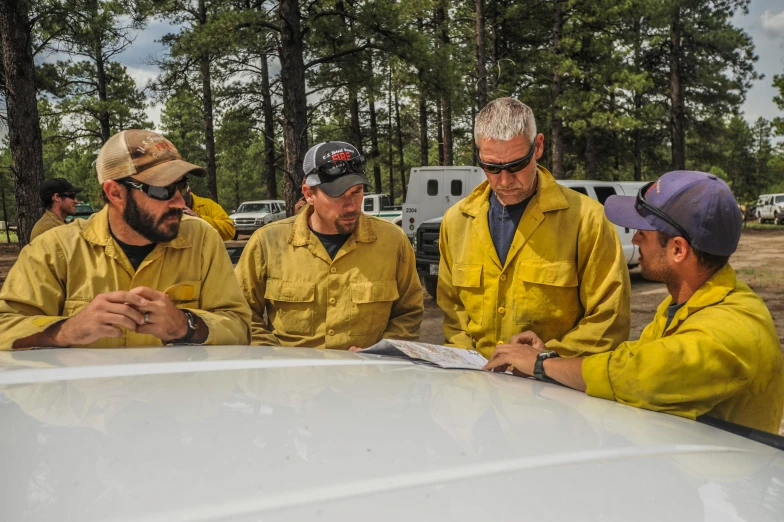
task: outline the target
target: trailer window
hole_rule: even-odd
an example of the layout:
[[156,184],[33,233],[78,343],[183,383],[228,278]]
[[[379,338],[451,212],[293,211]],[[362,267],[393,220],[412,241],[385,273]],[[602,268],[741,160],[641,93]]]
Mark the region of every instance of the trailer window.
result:
[[462,180],[455,179],[451,181],[450,192],[452,196],[461,196],[463,192],[463,185]]
[[587,196],[587,192],[585,187],[569,187],[573,190]]
[[430,196],[434,196],[438,195],[438,180],[433,179],[429,179],[427,183],[427,195]]
[[616,190],[612,187],[608,187],[596,186],[594,188],[597,196],[597,200],[604,206],[606,200],[611,196],[616,194]]

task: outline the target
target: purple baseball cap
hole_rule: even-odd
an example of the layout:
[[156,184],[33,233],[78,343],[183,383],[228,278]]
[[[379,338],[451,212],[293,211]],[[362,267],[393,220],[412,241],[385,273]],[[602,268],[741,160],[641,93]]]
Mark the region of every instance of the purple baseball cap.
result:
[[[742,230],[742,215],[729,186],[717,176],[702,172],[681,170],[667,173],[643,188],[638,196],[610,196],[605,203],[605,213],[609,220],[617,225],[638,230],[657,230],[674,237],[687,235],[692,247],[706,253],[722,256],[729,256],[736,250]],[[646,204],[653,207],[680,227],[680,231],[671,223],[657,215],[656,211],[646,208]]]

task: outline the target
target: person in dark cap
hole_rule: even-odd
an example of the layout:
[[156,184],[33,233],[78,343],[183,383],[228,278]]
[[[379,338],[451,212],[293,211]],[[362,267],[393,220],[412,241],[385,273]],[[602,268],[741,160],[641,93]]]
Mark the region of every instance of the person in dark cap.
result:
[[63,178],[54,178],[46,180],[41,184],[40,191],[40,196],[43,203],[46,208],[44,215],[39,219],[32,229],[30,237],[31,241],[46,231],[65,224],[65,219],[67,216],[74,215],[76,211],[77,195],[83,191],[83,187],[75,187],[70,182]]
[[784,362],[776,330],[770,313],[762,300],[745,284],[738,280],[727,260],[736,249],[741,235],[742,215],[727,183],[712,174],[691,171],[674,171],[643,187],[637,196],[611,196],[605,203],[605,213],[611,221],[621,226],[638,229],[632,241],[639,247],[641,274],[648,279],[664,283],[670,295],[660,305],[652,323],[646,327],[638,341],[627,341],[611,352],[564,360],[548,350],[534,333],[525,332],[514,337],[511,344],[499,347],[485,369],[500,371],[512,364],[517,374],[534,376],[538,380],[558,382],[591,395],[638,407],[694,419],[703,415],[774,433],[779,431],[784,403]]
[[295,216],[266,225],[253,233],[234,271],[252,311],[252,344],[341,349],[365,348],[385,338],[408,340],[417,340],[423,313],[423,294],[417,273],[414,251],[401,228],[387,221],[363,214],[361,208],[367,179],[365,175],[365,158],[349,143],[335,141],[317,144],[307,152],[303,162],[304,176],[302,190],[307,203]]

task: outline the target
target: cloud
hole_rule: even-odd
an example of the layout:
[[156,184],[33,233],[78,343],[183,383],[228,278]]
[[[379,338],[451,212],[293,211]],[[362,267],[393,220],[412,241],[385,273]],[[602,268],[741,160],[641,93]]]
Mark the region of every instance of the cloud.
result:
[[784,9],[781,13],[773,14],[770,10],[766,10],[764,14],[761,16],[760,21],[763,29],[768,36],[772,38],[784,38]]

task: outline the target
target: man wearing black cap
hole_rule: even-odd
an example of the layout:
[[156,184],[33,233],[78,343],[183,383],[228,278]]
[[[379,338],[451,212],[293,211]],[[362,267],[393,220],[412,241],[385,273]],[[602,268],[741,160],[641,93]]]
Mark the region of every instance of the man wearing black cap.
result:
[[390,222],[363,214],[361,208],[367,178],[364,171],[366,161],[352,145],[342,142],[326,142],[314,146],[307,152],[303,164],[305,174],[302,189],[307,205],[295,216],[269,224],[253,233],[234,272],[252,311],[252,344],[342,349],[369,347],[383,338],[417,340],[423,313],[423,295],[416,271],[414,251],[401,229]]
[[31,231],[30,239],[31,241],[44,232],[51,229],[65,224],[65,219],[67,216],[74,215],[77,201],[77,194],[83,191],[83,187],[74,187],[65,178],[54,178],[46,180],[41,184],[40,191],[40,196],[43,203],[46,208],[44,215],[40,218]]
[[534,332],[525,332],[511,339],[514,344],[499,346],[486,368],[498,371],[513,365],[517,374],[534,376],[537,380],[556,381],[594,396],[638,407],[694,419],[704,415],[775,433],[779,431],[784,405],[784,362],[773,320],[763,301],[738,279],[727,261],[738,245],[743,218],[727,183],[708,173],[675,170],[642,188],[638,196],[612,196],[606,201],[605,212],[611,221],[621,226],[638,229],[632,241],[640,248],[640,266],[643,277],[665,283],[670,294],[659,307],[653,322],[645,328],[639,341],[627,341],[611,352],[564,360],[549,352]]

